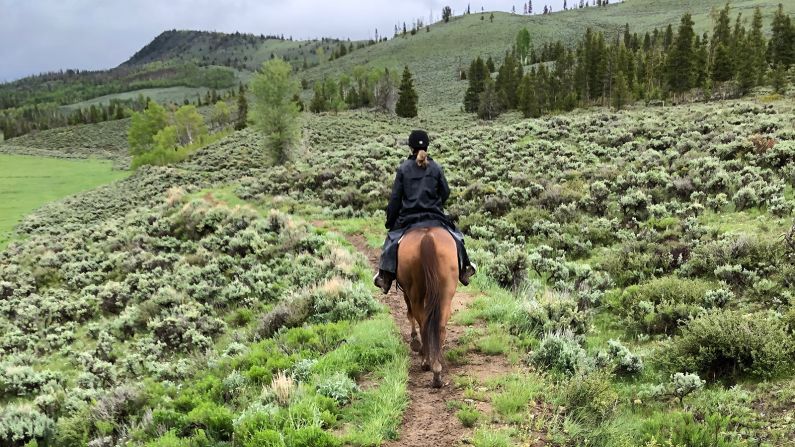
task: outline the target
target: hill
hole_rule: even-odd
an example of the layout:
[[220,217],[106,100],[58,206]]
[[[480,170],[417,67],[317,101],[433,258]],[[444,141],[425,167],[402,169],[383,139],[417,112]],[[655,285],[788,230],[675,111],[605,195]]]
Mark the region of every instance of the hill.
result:
[[[604,32],[609,36],[617,36],[629,22],[631,32],[643,33],[658,28],[662,31],[668,24],[676,25],[684,12],[692,12],[697,34],[712,28],[711,12],[727,3],[723,0],[629,0],[622,3],[601,7],[594,7],[557,12],[551,14],[526,16],[499,12],[494,13],[493,23],[489,18],[490,12],[455,17],[448,23],[439,22],[430,26],[430,32],[422,30],[415,35],[395,38],[307,70],[300,75],[311,81],[332,75],[349,72],[357,65],[396,68],[408,65],[414,75],[422,106],[459,109],[466,83],[459,80],[458,74],[477,56],[492,57],[498,60],[515,41],[516,34],[525,26],[530,32],[533,45],[537,47],[546,42],[562,41],[571,45],[583,35],[588,27]],[[737,0],[731,2],[733,14],[741,10],[743,17],[750,18],[755,7],[760,6],[768,32],[770,19],[780,0]],[[785,11],[795,12],[795,2],[785,2]]]

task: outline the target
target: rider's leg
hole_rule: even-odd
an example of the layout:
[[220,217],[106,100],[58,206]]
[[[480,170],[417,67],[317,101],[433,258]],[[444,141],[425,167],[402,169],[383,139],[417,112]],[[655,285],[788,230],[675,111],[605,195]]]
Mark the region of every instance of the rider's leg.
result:
[[388,293],[396,276],[397,262],[397,242],[392,235],[388,235],[384,243],[379,264],[379,272],[373,279],[374,284],[381,289],[384,294]]
[[459,264],[459,279],[462,284],[466,286],[469,285],[470,279],[476,272],[476,267],[470,260],[467,253],[462,239],[456,239],[458,248]]

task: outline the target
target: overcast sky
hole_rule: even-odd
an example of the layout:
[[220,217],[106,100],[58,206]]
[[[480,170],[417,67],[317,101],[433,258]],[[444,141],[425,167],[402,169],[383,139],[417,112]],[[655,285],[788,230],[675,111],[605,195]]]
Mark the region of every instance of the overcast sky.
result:
[[[421,17],[427,22],[431,12],[437,21],[444,5],[450,5],[456,14],[462,12],[470,2],[473,13],[481,9],[509,11],[514,4],[520,13],[525,1],[495,0],[347,0],[327,1],[305,0],[20,0],[0,0],[0,82],[13,80],[31,74],[67,68],[100,69],[115,67],[127,59],[161,32],[168,29],[190,29],[291,35],[296,38],[331,37],[362,39],[370,37],[376,28],[391,37],[395,24]],[[557,10],[562,8],[563,0],[536,0],[533,8],[540,11],[545,3]]]

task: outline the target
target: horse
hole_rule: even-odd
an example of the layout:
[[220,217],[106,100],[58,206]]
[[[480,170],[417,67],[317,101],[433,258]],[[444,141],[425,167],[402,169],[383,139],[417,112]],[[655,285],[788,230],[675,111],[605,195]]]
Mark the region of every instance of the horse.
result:
[[[397,282],[403,291],[407,309],[407,316],[412,326],[410,347],[413,351],[421,354],[423,371],[433,370],[432,387],[437,388],[442,387],[442,351],[446,336],[446,326],[451,314],[451,303],[457,287],[459,272],[457,248],[455,241],[446,229],[439,227],[409,229],[400,242],[398,252]],[[418,340],[417,325],[420,329],[421,339]]]

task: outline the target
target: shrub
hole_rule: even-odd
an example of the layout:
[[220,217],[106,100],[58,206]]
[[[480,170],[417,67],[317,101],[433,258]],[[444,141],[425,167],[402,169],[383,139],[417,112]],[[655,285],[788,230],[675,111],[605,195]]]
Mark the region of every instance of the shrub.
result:
[[693,279],[685,279],[670,276],[652,280],[644,284],[628,287],[620,297],[620,312],[625,315],[634,326],[648,333],[660,333],[673,334],[682,322],[701,313],[705,304],[705,296],[713,288],[712,284],[706,281]]
[[608,356],[614,363],[617,371],[621,374],[631,375],[642,372],[644,366],[642,360],[639,356],[634,354],[619,341],[610,339],[608,342]]
[[529,292],[533,295],[523,299],[517,308],[510,316],[509,324],[512,332],[517,334],[522,333],[540,334],[542,333],[569,330],[576,334],[584,334],[587,330],[590,323],[590,317],[587,312],[579,310],[577,300],[568,293],[546,289],[539,292],[533,290]]
[[782,318],[766,313],[744,314],[738,311],[728,310],[716,310],[689,321],[683,328],[681,335],[673,339],[670,348],[665,354],[670,365],[679,370],[694,371],[703,377],[714,379],[732,380],[741,376],[768,378],[774,376],[792,364],[795,345]]
[[682,411],[656,415],[645,419],[642,426],[643,440],[664,439],[668,441],[667,445],[695,447],[733,447],[739,445],[731,439],[729,425],[730,417],[717,414],[709,414],[700,421],[691,413]]
[[358,320],[370,315],[378,309],[378,305],[370,291],[360,282],[355,284],[347,280],[335,278],[318,287],[312,294],[314,313],[311,320],[315,322],[330,322],[342,320]]
[[556,372],[570,375],[589,367],[589,362],[585,350],[581,347],[580,343],[570,331],[562,331],[564,332],[551,333],[547,334],[542,340],[538,348],[531,353],[529,359],[531,363],[537,366]]
[[213,438],[221,440],[230,440],[233,432],[233,413],[226,407],[210,402],[205,402],[190,411],[187,415],[187,422],[195,426],[204,428]]
[[22,445],[29,441],[37,439],[49,439],[52,433],[54,426],[53,420],[41,413],[32,406],[27,404],[9,404],[0,409],[0,443],[11,446]]
[[516,289],[522,282],[526,276],[528,264],[528,258],[527,254],[521,246],[511,246],[503,250],[497,255],[488,269],[488,273],[501,287],[505,288]]
[[565,385],[561,398],[562,403],[577,420],[591,426],[598,426],[611,417],[618,404],[618,394],[613,388],[611,382],[611,375],[601,370],[576,374]]
[[358,389],[358,387],[354,381],[346,375],[338,372],[331,376],[323,379],[317,385],[317,391],[320,395],[334,399],[339,405],[347,405],[350,401],[353,395]]

